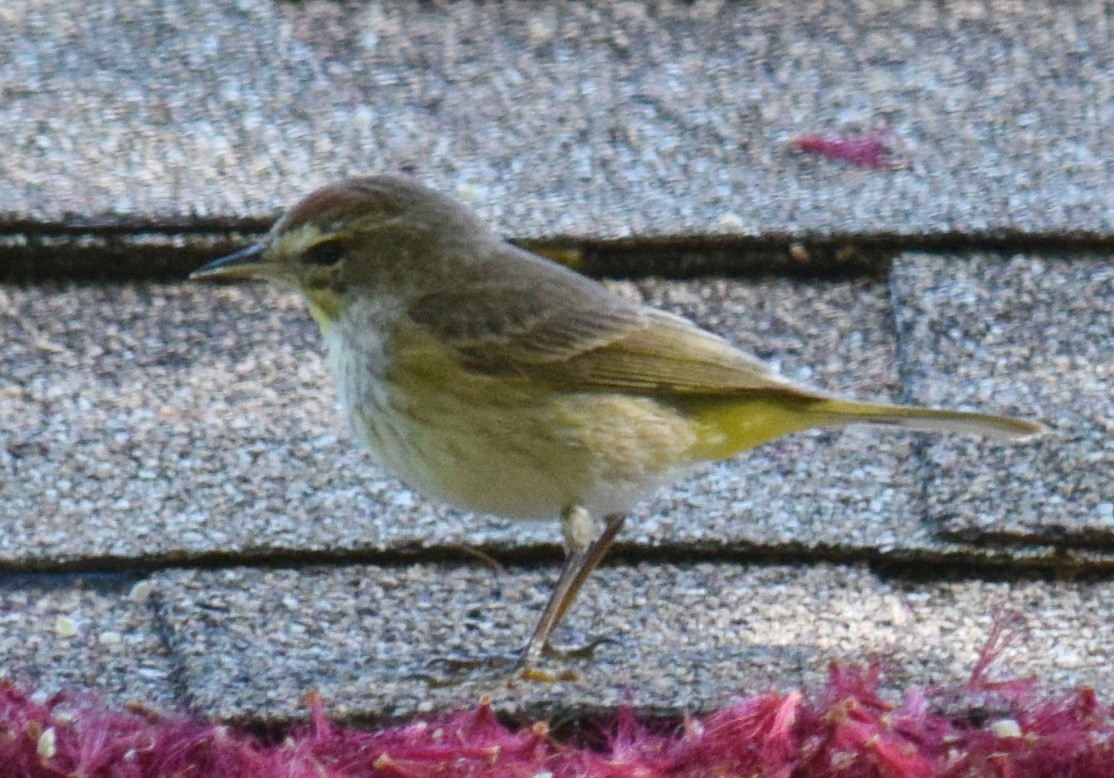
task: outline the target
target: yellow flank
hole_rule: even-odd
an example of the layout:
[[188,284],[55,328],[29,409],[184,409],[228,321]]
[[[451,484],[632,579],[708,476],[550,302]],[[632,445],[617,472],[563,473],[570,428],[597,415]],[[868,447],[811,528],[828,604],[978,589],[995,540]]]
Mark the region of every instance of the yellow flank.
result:
[[787,395],[776,395],[770,392],[756,392],[726,397],[683,400],[677,404],[698,423],[698,438],[689,455],[695,460],[711,460],[726,459],[742,451],[787,434],[819,425],[818,420],[808,409],[816,404],[815,400]]

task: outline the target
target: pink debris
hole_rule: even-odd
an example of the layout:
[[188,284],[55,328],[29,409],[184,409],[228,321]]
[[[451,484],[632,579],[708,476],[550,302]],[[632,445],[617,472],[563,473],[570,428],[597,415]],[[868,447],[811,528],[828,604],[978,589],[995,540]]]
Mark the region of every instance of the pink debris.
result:
[[790,141],[791,146],[800,151],[843,160],[859,166],[874,169],[892,169],[900,166],[895,158],[893,150],[888,142],[889,132],[885,130],[878,130],[870,133],[858,135],[845,135],[837,133],[808,134],[795,136]]
[[882,698],[877,664],[865,669],[833,665],[827,686],[814,694],[798,692],[751,695],[720,711],[666,723],[641,721],[629,707],[600,729],[610,733],[601,743],[582,736],[563,741],[552,738],[545,723],[509,727],[484,703],[471,710],[431,717],[371,731],[329,722],[318,699],[310,698],[310,722],[292,728],[284,737],[265,740],[230,727],[138,710],[110,711],[86,695],[56,694],[42,702],[12,682],[0,682],[0,771],[7,778],[194,778],[425,778],[429,776],[481,778],[547,776],[554,778],[702,778],[706,776],[749,776],[767,778],[1043,778],[1050,776],[1109,778],[1114,774],[1114,712],[1085,687],[1061,697],[1041,696],[1030,682],[987,682],[983,662],[969,681],[952,689],[914,688],[897,704]]

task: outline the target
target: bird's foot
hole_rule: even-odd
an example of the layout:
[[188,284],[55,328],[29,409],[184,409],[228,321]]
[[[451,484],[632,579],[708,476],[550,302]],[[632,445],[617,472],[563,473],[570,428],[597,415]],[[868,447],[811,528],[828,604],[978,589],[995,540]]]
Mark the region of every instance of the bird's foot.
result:
[[[455,686],[471,681],[488,679],[501,681],[509,685],[517,681],[524,681],[548,683],[579,680],[580,676],[574,669],[566,667],[551,671],[537,667],[534,662],[540,657],[524,652],[515,653],[498,653],[475,657],[449,656],[434,657],[425,663],[423,672],[412,674],[408,677],[423,681],[431,687],[446,687]],[[602,645],[618,643],[614,638],[598,637],[582,646],[570,648],[559,648],[547,644],[540,651],[541,657],[555,660],[560,663],[595,659],[596,650]]]
[[485,680],[510,685],[519,680],[543,682],[555,682],[561,680],[575,680],[578,676],[568,669],[560,673],[553,673],[523,662],[520,653],[507,654],[494,654],[474,657],[448,656],[435,657],[427,661],[422,672],[414,673],[407,677],[423,681],[429,686],[437,688],[457,686],[465,683]]

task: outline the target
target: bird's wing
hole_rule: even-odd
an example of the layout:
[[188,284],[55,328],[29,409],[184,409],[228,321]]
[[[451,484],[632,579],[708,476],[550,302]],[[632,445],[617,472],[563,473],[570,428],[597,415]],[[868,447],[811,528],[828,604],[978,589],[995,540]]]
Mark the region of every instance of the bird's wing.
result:
[[770,370],[766,365],[685,319],[655,309],[646,309],[642,326],[632,329],[605,345],[584,352],[555,367],[553,379],[572,386],[612,389],[658,395],[719,395],[771,389],[805,395],[813,392],[797,386]]
[[616,390],[658,396],[681,395],[718,395],[772,388],[804,396],[815,396],[814,392],[785,380],[754,358],[683,318],[625,300],[594,281],[557,267],[558,273],[524,273],[522,277],[486,282],[483,286],[451,289],[425,295],[411,305],[410,319],[435,337],[438,342],[456,351],[467,370],[488,375],[520,375],[570,390]]

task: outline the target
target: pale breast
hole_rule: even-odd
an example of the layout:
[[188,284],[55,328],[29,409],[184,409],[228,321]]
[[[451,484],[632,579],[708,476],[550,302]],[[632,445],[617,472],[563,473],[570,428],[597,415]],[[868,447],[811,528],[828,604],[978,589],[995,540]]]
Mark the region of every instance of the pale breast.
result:
[[570,393],[529,386],[516,379],[475,375],[461,370],[445,351],[419,332],[396,329],[389,340],[378,333],[389,332],[373,310],[365,309],[360,316],[333,327],[325,336],[341,406],[355,437],[381,464],[419,492],[461,508],[512,518],[551,519],[568,506],[580,505],[597,514],[625,511],[689,464],[685,454],[696,438],[691,423],[675,410],[650,398],[604,393]]

